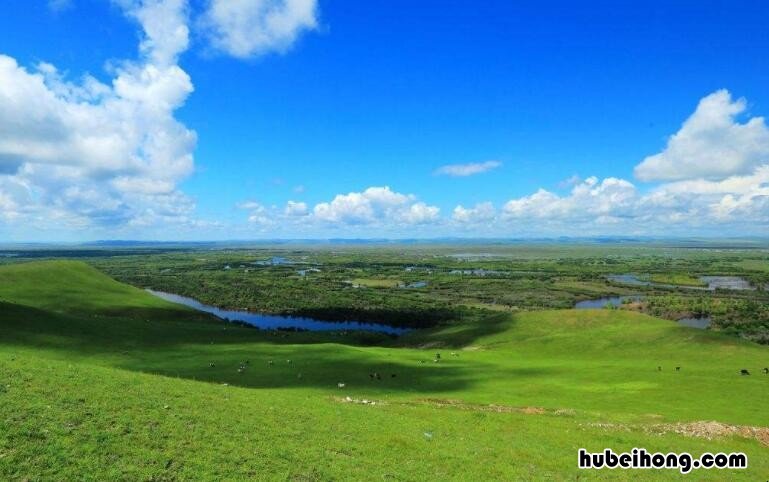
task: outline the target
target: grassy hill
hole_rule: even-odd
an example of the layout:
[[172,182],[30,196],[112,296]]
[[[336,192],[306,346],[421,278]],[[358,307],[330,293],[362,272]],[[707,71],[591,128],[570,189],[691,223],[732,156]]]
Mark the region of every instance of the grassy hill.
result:
[[[81,262],[57,261],[0,266],[0,479],[178,480],[264,478],[278,480],[381,479],[406,480],[442,479],[492,480],[603,478],[675,479],[681,475],[671,471],[579,471],[576,467],[577,448],[627,450],[637,447],[663,452],[745,451],[751,464],[746,471],[696,471],[690,478],[757,480],[769,473],[769,414],[764,409],[769,389],[769,377],[759,371],[769,364],[768,348],[630,312],[574,310],[489,314],[475,323],[415,332],[396,340],[353,334],[263,332],[221,322],[116,282]],[[742,367],[751,370],[752,376],[739,376]],[[244,373],[237,367],[248,360]]]

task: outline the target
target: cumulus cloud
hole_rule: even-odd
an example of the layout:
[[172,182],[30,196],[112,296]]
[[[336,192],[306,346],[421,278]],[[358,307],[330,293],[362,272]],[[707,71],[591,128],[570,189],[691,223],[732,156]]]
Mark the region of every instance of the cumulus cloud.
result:
[[313,216],[316,220],[328,223],[335,223],[355,225],[360,224],[371,224],[379,222],[399,222],[407,224],[420,224],[429,222],[438,218],[439,208],[416,201],[415,196],[402,194],[391,190],[387,185],[383,187],[371,187],[361,192],[353,192],[337,195],[332,201],[317,204],[313,210]]
[[496,210],[491,202],[483,202],[475,205],[474,207],[466,208],[461,205],[456,206],[452,214],[452,220],[459,223],[466,224],[486,223],[494,219],[496,215]]
[[456,164],[444,165],[435,170],[435,175],[445,175],[453,177],[464,177],[482,173],[495,169],[501,166],[501,162],[493,160],[478,163]]
[[[707,232],[722,235],[725,229],[735,229],[734,234],[763,233],[769,226],[769,131],[762,117],[754,117],[741,124],[736,118],[746,111],[746,99],[733,100],[728,90],[720,90],[703,98],[678,132],[671,136],[665,149],[660,153],[645,158],[635,169],[636,177],[642,181],[663,181],[651,189],[643,190],[627,180],[611,177],[601,180],[593,176],[583,180],[571,178],[568,184],[573,187],[567,196],[541,189],[530,195],[512,199],[502,207],[500,219],[510,225],[535,225],[538,232],[583,233],[638,233],[660,235],[679,233]],[[454,216],[457,220],[472,219],[474,213],[459,206]]]
[[307,204],[303,202],[297,202],[289,200],[286,206],[284,211],[287,216],[305,216],[309,213],[308,210]]
[[293,44],[302,32],[317,29],[317,0],[210,0],[206,11],[201,19],[200,24],[214,49],[239,58],[246,58],[272,51],[284,52]]
[[239,208],[249,211],[249,220],[254,224],[279,223],[284,228],[293,224],[303,228],[314,227],[318,229],[356,227],[374,227],[387,229],[391,227],[425,225],[438,222],[440,218],[439,208],[420,201],[413,195],[399,193],[386,186],[382,187],[370,187],[362,191],[336,195],[331,201],[317,203],[311,210],[306,202],[288,201],[284,209],[268,208],[256,202],[245,202],[238,205]]
[[174,111],[182,105],[193,89],[190,78],[177,64],[178,55],[188,47],[185,4],[184,0],[147,0],[143,2],[122,0],[117,3],[143,28],[138,61],[120,63],[109,85],[87,75],[77,81],[69,81],[52,64],[42,63],[27,69],[10,56],[0,55],[0,174],[5,176],[4,185],[14,184],[18,189],[3,192],[5,198],[26,199],[26,216],[48,224],[54,220],[74,226],[147,224],[154,220],[187,222],[195,204],[177,189],[177,184],[192,172],[196,134],[174,119]]
[[[176,223],[198,226],[201,222],[194,219],[195,203],[177,187],[194,169],[193,153],[197,135],[176,119],[175,114],[193,91],[192,80],[178,64],[178,57],[189,48],[189,6],[187,0],[113,0],[140,28],[139,58],[114,62],[109,69],[111,80],[104,83],[89,75],[74,79],[62,74],[56,66],[43,62],[30,66],[21,65],[11,56],[0,54],[0,215],[0,221],[27,219],[26,225],[48,229],[53,222],[65,227],[124,227]],[[301,30],[315,26],[315,3],[302,0],[272,1],[212,0],[204,14],[212,40],[227,52],[239,56],[255,55],[270,49],[285,49]],[[71,1],[50,0],[51,9],[67,8]]]
[[769,131],[762,117],[754,117],[741,124],[736,118],[745,112],[748,103],[742,98],[734,100],[728,90],[720,90],[709,95],[702,99],[693,114],[685,121],[680,130],[669,138],[666,148],[660,153],[647,157],[635,169],[635,176],[642,181],[670,181],[699,178],[715,180],[723,179],[729,176],[749,174],[758,166],[769,164]]
[[564,220],[594,219],[600,217],[606,220],[612,217],[629,215],[633,209],[637,193],[635,186],[626,180],[615,178],[607,178],[601,181],[594,177],[590,177],[575,185],[568,196],[561,196],[543,189],[540,189],[532,195],[510,200],[502,207],[502,214],[505,219]]

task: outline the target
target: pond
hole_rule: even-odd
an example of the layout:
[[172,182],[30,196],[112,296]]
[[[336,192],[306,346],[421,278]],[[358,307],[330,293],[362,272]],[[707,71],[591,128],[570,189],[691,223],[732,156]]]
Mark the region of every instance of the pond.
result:
[[678,323],[684,326],[695,328],[704,329],[708,328],[711,323],[711,318],[706,316],[701,317],[692,317],[679,319]]
[[698,279],[708,284],[708,289],[711,290],[720,289],[743,290],[751,290],[755,289],[748,281],[740,277],[734,276],[702,276]]
[[412,283],[405,285],[405,288],[412,288],[410,289],[419,288],[423,288],[428,286],[428,282],[426,281],[420,281]]
[[630,274],[606,275],[607,280],[618,283],[635,286],[645,286],[667,288],[681,288],[693,290],[706,290],[713,291],[717,289],[746,290],[751,290],[755,289],[749,282],[743,278],[735,276],[701,276],[697,279],[707,284],[707,286],[695,286],[677,285],[662,283],[651,282],[642,275]]
[[628,296],[624,296],[604,297],[593,299],[580,301],[574,304],[574,309],[600,309],[610,305],[616,307],[621,306],[626,301],[637,301],[643,298],[643,296],[637,295],[632,295]]
[[351,330],[375,332],[396,335],[406,333],[409,329],[380,324],[351,321],[323,321],[309,318],[262,314],[239,310],[228,310],[204,304],[192,298],[165,292],[147,289],[148,292],[167,301],[184,305],[200,311],[212,314],[217,317],[229,321],[240,321],[261,329],[296,329],[312,331],[332,331]]

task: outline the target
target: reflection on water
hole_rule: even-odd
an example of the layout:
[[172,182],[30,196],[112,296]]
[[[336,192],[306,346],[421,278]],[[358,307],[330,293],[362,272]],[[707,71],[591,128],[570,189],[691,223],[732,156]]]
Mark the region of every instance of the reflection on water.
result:
[[204,304],[192,298],[165,292],[148,289],[146,290],[152,294],[168,301],[184,305],[200,311],[206,312],[225,320],[232,321],[240,321],[262,329],[296,329],[312,331],[330,331],[353,330],[376,332],[397,335],[405,333],[408,329],[379,324],[350,321],[341,321],[337,322],[323,321],[308,318],[261,314],[237,310],[227,310]]
[[719,289],[746,290],[751,290],[755,289],[748,281],[740,277],[734,276],[702,276],[698,279],[708,284],[708,289],[712,290]]
[[691,317],[689,318],[678,319],[678,323],[684,326],[695,328],[704,329],[708,328],[711,323],[711,317]]
[[620,274],[618,275],[607,275],[607,279],[614,282],[631,285],[642,286],[648,286],[653,284],[651,281],[645,280],[640,279],[637,275],[631,274]]
[[640,301],[644,296],[636,295],[631,296],[602,297],[595,299],[585,300],[577,302],[574,306],[575,309],[598,309],[606,307],[608,305],[616,307],[620,306],[625,302]]
[[681,288],[693,290],[706,290],[713,291],[717,289],[746,290],[751,290],[755,289],[749,282],[743,278],[735,276],[700,276],[699,280],[707,284],[707,287],[701,286],[676,285],[663,283],[658,283],[648,280],[646,276],[641,276],[634,274],[616,274],[605,276],[609,281],[634,286],[647,286],[665,288]]

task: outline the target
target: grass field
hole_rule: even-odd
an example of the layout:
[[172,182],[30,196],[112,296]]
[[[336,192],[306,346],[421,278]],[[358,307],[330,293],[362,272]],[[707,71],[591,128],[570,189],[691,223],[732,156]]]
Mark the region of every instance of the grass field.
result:
[[400,280],[394,279],[385,279],[363,278],[357,278],[352,280],[353,285],[375,288],[394,288],[403,283]]
[[[416,331],[398,339],[348,333],[274,333],[225,324],[114,281],[85,264],[71,261],[21,263],[0,267],[0,480],[93,480],[262,479],[283,480],[470,480],[679,479],[676,471],[578,471],[577,448],[627,450],[637,447],[663,452],[746,452],[751,465],[744,471],[701,470],[689,475],[696,480],[763,480],[769,472],[769,415],[765,409],[769,380],[760,370],[769,364],[769,348],[631,312],[612,310],[562,310],[488,314],[475,322]],[[752,376],[738,375],[744,367]],[[237,367],[248,361],[242,374]]]
[[650,281],[656,283],[687,286],[703,287],[708,285],[696,276],[684,274],[655,273],[650,275]]

